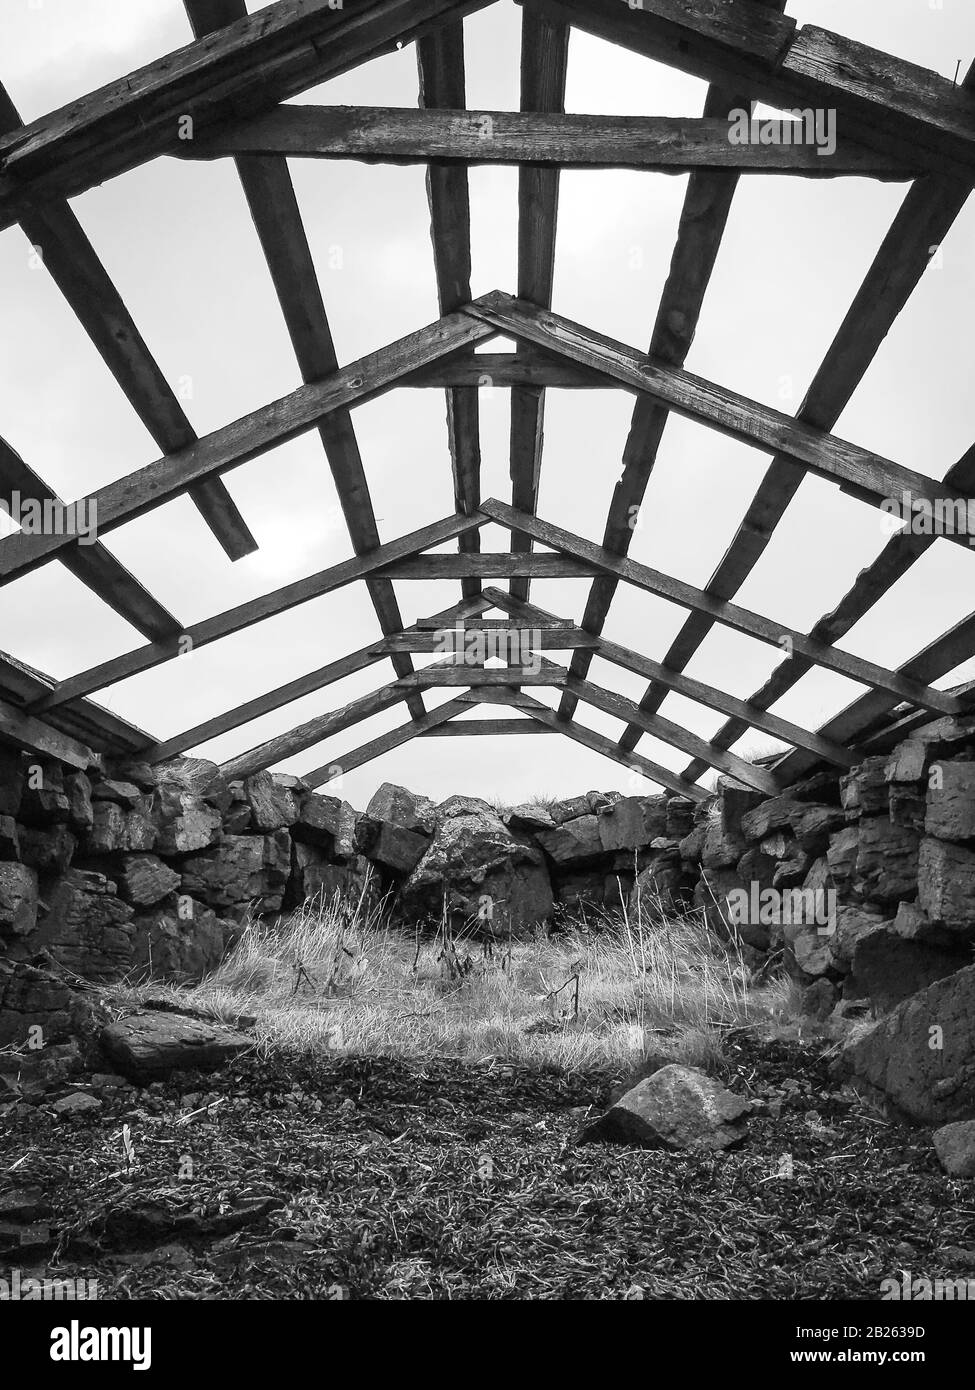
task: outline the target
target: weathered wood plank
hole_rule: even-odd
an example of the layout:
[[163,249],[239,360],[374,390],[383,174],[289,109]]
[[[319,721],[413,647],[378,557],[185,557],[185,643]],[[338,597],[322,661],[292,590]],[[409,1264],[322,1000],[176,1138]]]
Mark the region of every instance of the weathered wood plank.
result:
[[[339,365],[321,288],[286,160],[282,158],[238,159],[235,163],[305,384],[315,382],[338,371]],[[350,412],[345,409],[325,418],[318,427],[355,553],[364,554],[381,544],[375,513]],[[197,38],[243,19],[247,12],[244,0],[183,0]],[[366,586],[383,633],[398,633],[404,625],[393,587],[387,580],[369,578]],[[402,676],[412,670],[411,660],[396,656],[393,668]],[[423,702],[418,696],[408,703],[412,717],[424,714]]]
[[[580,700],[624,722],[637,722],[643,731],[674,747],[690,753],[696,758],[767,795],[777,795],[781,788],[774,775],[733,754],[721,749],[660,715],[644,716],[633,702],[588,680],[582,680],[563,670],[563,683]],[[543,671],[551,664],[546,662]]]
[[[697,421],[735,439],[771,453],[780,453],[876,506],[905,493],[931,501],[968,501],[962,494],[940,482],[720,386],[660,361],[651,361],[647,355],[553,313],[495,291],[473,302],[468,311],[508,335],[532,342],[609,373],[629,385],[645,391],[675,413]],[[948,529],[945,537],[967,547],[967,533]]]
[[[320,382],[299,387],[289,395],[205,437],[198,442],[99,489],[85,501],[96,506],[99,529],[102,534],[171,500],[196,482],[215,476],[310,430],[331,413],[379,396],[390,388],[404,372],[482,339],[489,328],[466,314],[458,312],[352,364]],[[15,535],[0,541],[0,585],[47,562],[76,543],[71,536],[41,535],[35,536]]]
[[505,389],[516,386],[568,389],[622,389],[618,383],[604,375],[530,348],[516,352],[459,354],[421,369],[402,378],[398,387],[443,389],[452,386],[476,386],[482,389]]
[[[454,312],[471,299],[471,233],[469,184],[467,168],[431,160],[427,167],[427,191],[439,306],[442,315]],[[444,25],[416,42],[420,108],[444,107],[463,108],[466,104],[464,33],[462,20]],[[456,512],[469,515],[480,502],[480,466],[479,391],[469,388],[449,388],[446,393],[447,427]],[[461,552],[474,553],[480,548],[479,532],[470,532],[459,539]],[[462,594],[469,599],[479,593],[479,582],[471,575],[462,578]]]
[[882,689],[919,705],[944,713],[957,712],[957,703],[952,697],[920,684],[905,680],[903,676],[827,644],[814,642],[806,635],[731,603],[715,600],[703,590],[631,560],[620,557],[551,524],[521,513],[494,499],[482,503],[482,512],[500,524],[520,527],[541,543],[556,547],[578,559],[590,562],[642,589],[691,609],[708,613],[717,621],[772,645],[808,656],[817,663],[864,684]]
[[[633,117],[561,114],[562,96],[549,98],[550,106],[527,106],[524,94],[521,112],[329,106],[286,106],[186,144],[182,152],[189,160],[266,156],[340,159],[406,165],[448,160],[474,166],[495,164],[550,166],[521,171],[537,187],[526,189],[526,199],[537,217],[551,224],[552,193],[534,176],[549,174],[556,186],[560,167],[591,170],[623,168],[680,175],[695,170],[824,178],[852,176],[904,182],[924,172],[923,168],[849,141],[837,141],[835,152],[828,154],[814,144],[802,143],[795,121],[776,118],[760,123],[767,143],[759,143],[760,128],[755,128],[755,143],[732,143],[727,118]],[[519,297],[550,304],[552,295],[536,296],[519,287]],[[545,24],[544,16],[526,8],[524,21]],[[552,47],[538,48],[538,58],[554,61]],[[566,26],[546,24],[550,33],[566,32]],[[542,265],[535,282],[551,279]]]
[[[652,357],[682,368],[692,343],[730,212],[738,180],[736,172],[693,172],[688,181],[671,263],[652,330],[649,352]],[[603,536],[603,548],[626,555],[634,533],[633,521],[638,515],[657,459],[669,413],[661,403],[638,394],[623,454],[621,474],[614,488]],[[594,581],[585,607],[582,625],[588,631],[601,634],[617,589],[617,580],[607,577]],[[752,111],[751,95],[718,83],[708,89],[703,118],[727,120],[735,109]],[[572,674],[584,679],[590,666],[586,653],[579,653],[570,664]],[[574,695],[565,690],[559,708],[560,715],[570,719],[575,709]]]
[[0,698],[0,742],[27,753],[55,759],[69,766],[83,771],[99,761],[93,749],[47,724],[29,715]]
[[[114,756],[126,756],[136,752],[152,741],[149,735],[124,719],[91,701],[80,699],[50,711],[43,722],[102,753],[108,753]],[[0,695],[18,707],[34,708],[55,686],[53,678],[0,651]]]
[[64,681],[38,701],[34,709],[43,711],[116,683],[205,645],[370,575],[394,558],[411,554],[415,549],[452,539],[469,527],[484,524],[481,514],[473,518],[451,517],[387,543],[368,555],[347,560],[187,627],[179,639],[153,643],[103,663]]
[[715,5],[712,0],[680,0],[678,13],[662,14],[666,0],[640,0],[639,6],[608,0],[544,0],[545,11],[592,34],[708,80],[744,79],[753,97],[779,109],[807,108],[836,109],[839,126],[851,139],[913,162],[923,158],[926,168],[971,181],[975,170],[975,101],[942,75],[813,25],[785,32],[795,22],[779,16],[777,34],[765,52],[717,39],[714,30],[715,15],[732,16],[743,32],[752,26],[744,11],[755,7],[741,3]]
[[70,197],[159,155],[178,152],[188,130],[183,118],[192,117],[194,134],[200,134],[244,113],[251,115],[414,40],[431,27],[481,8],[491,0],[369,0],[369,4],[337,7],[332,0],[279,0],[274,4],[154,62],[0,139],[0,229],[17,221],[25,209],[47,197]]
[[[926,270],[933,250],[944,240],[967,199],[967,190],[952,181],[929,176],[914,185],[893,222],[800,408],[798,419],[820,428],[831,429],[845,408],[892,325]],[[786,456],[775,455],[723,559],[706,587],[718,598],[731,599],[765,551],[775,529],[801,484],[804,471]],[[814,627],[812,635],[833,642],[839,640],[902,573],[899,560],[872,570],[873,578],[854,585],[848,626]],[[666,666],[683,668],[698,649],[712,626],[703,615],[691,615],[664,657]],[[782,666],[753,699],[758,704],[770,704],[785,694],[810,667],[796,659]],[[960,463],[946,475],[946,482],[965,493],[975,488],[975,469],[967,470]],[[715,740],[730,746],[746,729],[734,720],[715,735]],[[665,693],[659,688],[646,692],[641,708],[656,709]],[[634,729],[625,732],[620,745],[635,747],[640,734]],[[971,89],[975,84],[972,74],[965,81]]]
[[[552,305],[560,179],[559,167],[519,167],[518,202],[518,296],[546,308]],[[537,120],[537,112],[564,112],[569,40],[569,26],[552,22],[538,10],[524,9],[522,13],[520,96],[522,112]],[[544,441],[545,391],[529,386],[512,387],[509,453],[512,505],[529,512],[536,511]],[[531,552],[532,542],[521,533],[511,532],[509,544],[512,553]],[[509,587],[516,596],[527,600],[530,590],[530,577],[512,577]]]
[[500,686],[517,685],[550,687],[562,685],[561,669],[535,668],[514,664],[499,668],[487,668],[472,664],[440,664],[415,671],[412,675],[400,679],[397,684],[404,689],[417,688]]

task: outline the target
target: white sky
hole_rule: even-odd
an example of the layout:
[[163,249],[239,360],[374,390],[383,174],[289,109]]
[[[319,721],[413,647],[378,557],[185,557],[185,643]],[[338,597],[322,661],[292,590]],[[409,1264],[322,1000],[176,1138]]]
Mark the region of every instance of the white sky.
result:
[[[232,164],[158,160],[74,199],[72,205],[171,383],[193,386],[184,408],[202,435],[294,389],[301,377]],[[907,190],[903,184],[750,177],[741,180],[687,368],[767,404],[795,412]],[[0,234],[0,433],[64,498],[75,499],[152,461],[158,451],[46,273],[29,267],[27,238],[16,227]],[[233,566],[186,499],[108,534],[108,547],[187,625],[343,559],[352,553],[317,432],[223,475],[261,548]],[[295,160],[290,163],[341,361],[348,362],[437,318],[437,307],[423,169]],[[975,199],[970,201],[835,429],[839,435],[939,479],[971,445],[975,423],[968,337],[975,277]],[[554,299],[555,310],[644,350],[671,258],[686,178],[631,172],[563,172]],[[380,632],[363,584],[337,592],[96,695],[101,702],[162,739],[359,647]],[[190,41],[181,0],[0,0],[0,76],[27,121]],[[703,587],[728,545],[769,459],[691,422],[670,419],[630,556]],[[592,787],[646,790],[645,780],[563,738],[417,740],[329,786],[360,806],[387,779],[440,798],[458,791],[517,800],[531,793],[570,794]],[[737,601],[803,631],[831,608],[886,542],[879,512],[808,477]],[[452,500],[443,393],[397,390],[353,415],[384,541],[449,514]],[[600,540],[634,405],[628,393],[549,391],[539,513],[548,520]],[[142,644],[142,638],[56,563],[2,590],[0,647],[61,679]],[[792,0],[788,12],[951,76],[975,54],[975,5],[956,0]],[[840,646],[896,667],[974,608],[973,557],[940,540]],[[583,35],[572,35],[567,109],[591,113],[700,115],[705,84]],[[499,168],[472,170],[473,293],[516,288],[517,172]],[[502,0],[466,21],[469,106],[484,109],[517,107],[520,7]],[[222,760],[386,683],[393,669],[384,662],[194,751]],[[780,661],[774,649],[717,626],[688,667],[688,673],[746,698]],[[418,98],[412,46],[304,95],[302,101],[412,106]],[[659,659],[681,626],[685,611],[622,584],[605,635]],[[510,499],[508,393],[482,400],[482,495]],[[859,693],[856,684],[823,670],[807,675],[774,710],[814,728]],[[403,705],[281,765],[297,774],[341,756],[408,718]],[[405,624],[457,601],[457,584],[397,583]],[[535,581],[532,599],[560,615],[581,618],[590,580]],[[706,737],[722,725],[722,716],[670,694],[661,712]],[[590,678],[636,700],[646,683],[596,658]],[[639,751],[677,771],[689,757],[645,736]],[[617,738],[621,723],[580,705],[579,721]],[[481,533],[484,550],[507,550],[507,534],[492,526]],[[738,751],[768,751],[770,740],[751,733]],[[940,685],[975,675],[972,661]],[[536,692],[554,708],[556,691]]]

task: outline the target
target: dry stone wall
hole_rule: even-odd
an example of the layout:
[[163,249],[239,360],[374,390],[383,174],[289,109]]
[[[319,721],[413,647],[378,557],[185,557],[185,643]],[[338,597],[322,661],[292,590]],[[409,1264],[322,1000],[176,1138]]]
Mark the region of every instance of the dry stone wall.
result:
[[550,804],[498,809],[478,797],[454,796],[440,804],[385,783],[362,813],[337,797],[311,792],[294,778],[265,773],[230,783],[210,761],[185,757],[157,766],[133,762],[79,772],[0,749],[0,962],[27,962],[45,953],[62,967],[95,981],[130,977],[201,978],[230,951],[248,911],[273,916],[324,893],[388,894],[395,912],[408,921],[474,922],[481,933],[526,938],[582,911],[598,922],[601,913],[645,907],[655,914],[700,909],[716,932],[737,942],[749,965],[761,972],[783,961],[807,990],[807,1009],[823,1017],[851,1001],[869,1000],[880,1013],[971,964],[975,925],[975,720],[939,719],[844,775],[828,770],[772,799],[724,779],[704,804],[672,796],[633,797],[595,791]]

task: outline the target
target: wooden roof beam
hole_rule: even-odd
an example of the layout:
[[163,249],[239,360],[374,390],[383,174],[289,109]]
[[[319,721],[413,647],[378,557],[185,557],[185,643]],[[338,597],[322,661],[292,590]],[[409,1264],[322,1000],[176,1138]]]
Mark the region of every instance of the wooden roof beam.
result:
[[[669,410],[766,452],[786,454],[792,461],[829,480],[840,484],[842,489],[878,507],[905,494],[932,502],[968,502],[968,498],[943,482],[930,478],[718,385],[671,366],[561,316],[495,291],[478,299],[467,310],[502,333],[525,340],[607,373],[624,385],[652,396]],[[945,532],[946,538],[968,547],[967,529]]]
[[[560,178],[558,164],[548,167],[520,167],[518,190],[518,296],[542,307],[552,307]],[[569,28],[536,11],[522,10],[520,96],[522,113],[564,112],[568,62]],[[543,450],[545,397],[543,388],[531,386],[512,387],[509,459],[513,506],[528,512],[536,512]],[[527,600],[530,590],[530,577],[512,577],[509,588],[516,597]],[[531,551],[532,541],[521,533],[511,532],[510,547],[513,553]],[[499,127],[492,123],[490,144],[494,142]]]
[[468,703],[454,699],[425,714],[422,719],[415,720],[377,737],[356,749],[303,775],[301,780],[312,789],[322,786],[404,744],[419,736],[429,735],[441,731],[453,718],[471,708]]
[[[431,160],[427,166],[427,189],[439,307],[442,315],[454,312],[471,299],[471,234],[469,180],[466,168]],[[463,108],[467,104],[463,21],[443,25],[417,42],[419,101],[422,108],[452,107]],[[478,390],[451,386],[446,392],[448,445],[454,485],[455,511],[466,515],[477,509],[480,498],[480,439]],[[472,531],[459,539],[461,552],[474,553],[480,548],[479,532]],[[462,594],[466,599],[475,596],[481,587],[474,576],[462,578]]]
[[[308,695],[382,660],[389,653],[371,646],[367,646],[205,721],[166,741],[153,744],[142,754],[149,763],[161,762],[192,749]],[[439,619],[442,623],[449,623],[474,605],[461,603],[444,612]],[[489,606],[484,601],[480,607]]]
[[[927,171],[920,165],[838,138],[835,152],[827,154],[814,144],[795,140],[794,122],[777,118],[761,124],[777,137],[765,143],[732,143],[727,118],[637,117],[564,114],[564,54],[567,25],[552,24],[542,12],[524,7],[524,23],[529,30],[548,35],[533,42],[528,55],[531,81],[526,84],[525,47],[528,33],[523,34],[522,111],[416,110],[400,107],[283,105],[257,118],[221,128],[212,135],[187,143],[181,152],[188,160],[208,160],[227,156],[335,159],[398,165],[427,164],[432,158],[472,166],[497,164],[522,166],[522,174],[548,174],[555,187],[561,167],[587,170],[625,169],[678,175],[695,171],[830,178],[850,176],[905,182]],[[551,191],[541,187],[525,192],[535,215],[547,223],[542,241],[553,227]],[[538,298],[520,286],[518,295],[550,306],[551,293]],[[536,269],[550,280],[543,257]]]
[[641,0],[638,6],[622,0],[542,0],[543,10],[589,33],[710,81],[742,80],[753,97],[779,109],[809,108],[836,109],[840,127],[851,139],[911,162],[923,160],[926,168],[972,183],[975,178],[975,100],[946,77],[812,24],[797,28],[795,19],[766,11],[753,0],[717,5],[711,0]]
[[[334,374],[339,366],[321,289],[286,158],[236,159],[236,167],[271,276],[303,379],[306,384]],[[355,553],[364,554],[381,544],[378,526],[350,411],[345,409],[326,417],[318,427]],[[183,0],[197,38],[247,17],[244,0]],[[404,625],[392,583],[370,577],[366,586],[383,633],[399,632]],[[405,675],[413,668],[408,657],[396,656],[393,664],[398,674]],[[413,718],[424,714],[423,700],[416,696],[408,705]]]

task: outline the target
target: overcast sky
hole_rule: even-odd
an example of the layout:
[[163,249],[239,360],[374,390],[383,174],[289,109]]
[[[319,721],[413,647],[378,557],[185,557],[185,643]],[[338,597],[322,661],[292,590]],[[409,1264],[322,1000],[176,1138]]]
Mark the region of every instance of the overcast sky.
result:
[[[292,390],[301,378],[233,165],[160,159],[82,195],[72,205],[169,380],[193,393],[183,406],[202,435]],[[778,409],[796,411],[907,190],[862,179],[742,178],[687,368]],[[0,234],[0,433],[61,496],[73,500],[152,461],[158,451],[50,279],[31,265],[26,237],[15,227]],[[187,625],[346,558],[352,553],[317,432],[223,475],[261,549],[232,565],[188,501],[178,500],[108,535],[105,544]],[[309,160],[290,163],[341,362],[350,362],[438,317],[423,170]],[[969,202],[835,429],[839,435],[940,480],[975,438],[970,329],[975,270],[975,199]],[[645,351],[672,253],[687,178],[631,172],[573,172],[562,175],[554,302],[555,310]],[[101,693],[95,698],[161,740],[357,648],[380,632],[362,584],[329,595]],[[0,0],[0,77],[28,122],[191,39],[181,0]],[[725,551],[767,467],[767,456],[688,421],[670,419],[630,556],[703,587]],[[455,791],[516,800],[531,794],[572,794],[592,787],[655,791],[641,777],[562,738],[416,740],[330,786],[361,807],[381,780],[398,781],[440,799]],[[737,601],[786,625],[807,631],[841,596],[887,540],[879,512],[808,476]],[[443,393],[400,389],[354,411],[354,421],[384,541],[453,511]],[[548,392],[539,514],[600,540],[634,404],[626,392]],[[140,636],[55,562],[5,588],[0,597],[0,647],[60,679],[143,644]],[[975,4],[957,0],[790,0],[788,12],[951,76],[975,56]],[[975,556],[941,539],[840,646],[895,667],[975,608]],[[706,84],[578,33],[571,38],[567,108],[578,113],[700,116]],[[471,171],[474,294],[517,287],[517,172],[497,167]],[[469,106],[482,109],[518,107],[520,7],[502,0],[466,21]],[[195,750],[220,761],[379,686],[393,675],[385,662]],[[301,102],[414,106],[418,98],[415,52],[411,46],[302,96]],[[780,661],[773,648],[716,626],[688,667],[689,674],[747,698]],[[680,627],[686,611],[621,585],[605,635],[660,659]],[[482,398],[482,495],[510,499],[508,393]],[[816,727],[861,691],[852,681],[816,670],[773,708],[787,718]],[[295,774],[332,761],[407,718],[403,705],[281,765]],[[457,600],[457,584],[398,582],[397,592],[406,625]],[[589,580],[535,581],[533,600],[560,615],[581,618]],[[671,694],[661,712],[707,737],[723,717]],[[637,700],[646,682],[595,659],[590,678]],[[645,736],[639,751],[677,771],[688,756]],[[582,705],[579,721],[615,739],[622,724]],[[493,526],[482,533],[483,550],[507,550],[508,535]],[[738,751],[769,751],[767,737],[748,734]],[[938,684],[975,676],[973,661]],[[556,691],[535,692],[554,708]]]

